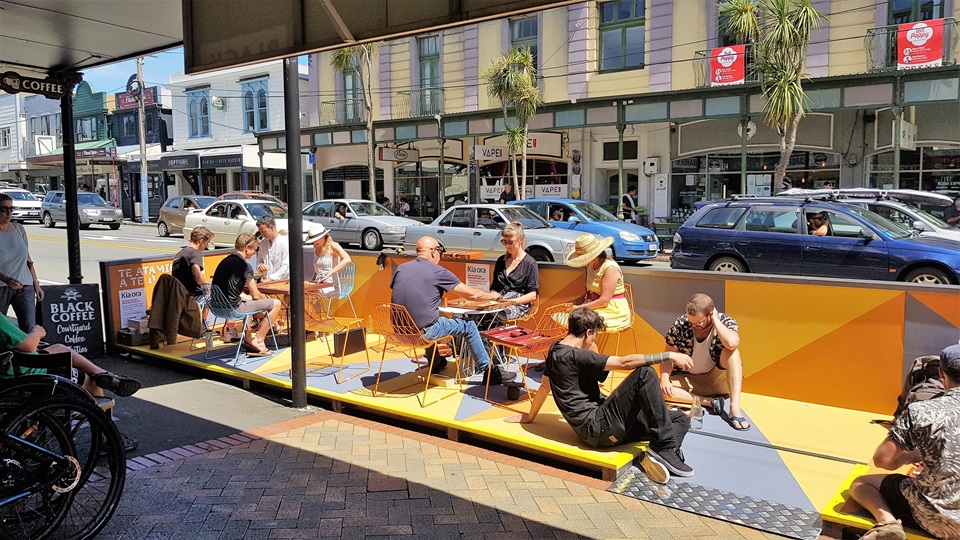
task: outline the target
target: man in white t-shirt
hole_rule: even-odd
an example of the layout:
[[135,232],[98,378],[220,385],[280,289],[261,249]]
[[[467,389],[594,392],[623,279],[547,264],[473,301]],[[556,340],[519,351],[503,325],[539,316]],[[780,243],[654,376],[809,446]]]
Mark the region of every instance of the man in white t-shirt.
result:
[[737,322],[729,315],[717,311],[713,299],[706,294],[695,293],[686,305],[686,313],[678,318],[665,336],[666,344],[665,350],[683,353],[692,357],[695,366],[685,371],[676,369],[667,361],[661,371],[661,389],[667,401],[692,403],[694,395],[699,397],[702,405],[722,416],[724,412],[725,396],[730,398],[728,421],[733,428],[739,431],[746,431],[752,427],[744,415],[740,403],[743,367],[738,347],[740,343]]
[[622,211],[623,209],[624,220],[635,224],[638,216],[636,210],[636,204],[637,186],[630,186],[627,191],[623,196],[621,203]]
[[270,216],[263,216],[257,220],[257,227],[263,239],[259,246],[257,253],[257,272],[264,274],[263,279],[268,281],[289,279],[289,245],[288,238],[277,231],[275,219]]

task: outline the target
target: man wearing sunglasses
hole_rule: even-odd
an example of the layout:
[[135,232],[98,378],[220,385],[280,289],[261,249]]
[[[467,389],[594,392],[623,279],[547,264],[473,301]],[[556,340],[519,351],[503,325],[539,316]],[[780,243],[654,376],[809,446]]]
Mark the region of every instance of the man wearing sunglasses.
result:
[[[433,340],[450,335],[463,338],[475,361],[477,370],[483,373],[483,383],[489,375],[491,383],[498,384],[515,379],[516,373],[509,372],[498,366],[490,367],[489,355],[482,342],[476,323],[467,319],[440,317],[439,307],[444,293],[450,291],[473,300],[497,300],[500,294],[494,292],[485,292],[462,283],[453,273],[438,264],[444,249],[435,238],[426,236],[417,241],[416,247],[417,257],[412,261],[400,265],[394,274],[391,284],[392,293],[391,302],[405,306],[426,339]],[[434,362],[432,373],[440,373],[447,365],[446,357],[438,357]],[[434,351],[427,348],[426,355],[428,360],[433,357]]]
[[826,212],[822,211],[814,213],[807,213],[808,231],[809,234],[817,236],[826,236],[830,234],[830,221]]

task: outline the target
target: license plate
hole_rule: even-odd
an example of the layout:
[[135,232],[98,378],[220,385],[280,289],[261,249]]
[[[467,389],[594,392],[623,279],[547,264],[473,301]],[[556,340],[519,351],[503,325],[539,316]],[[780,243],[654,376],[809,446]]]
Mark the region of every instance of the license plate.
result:
[[658,249],[658,245],[656,244],[650,244],[649,246],[649,250],[656,250]]
[[101,218],[101,221],[108,222],[114,222],[115,220],[115,218]]

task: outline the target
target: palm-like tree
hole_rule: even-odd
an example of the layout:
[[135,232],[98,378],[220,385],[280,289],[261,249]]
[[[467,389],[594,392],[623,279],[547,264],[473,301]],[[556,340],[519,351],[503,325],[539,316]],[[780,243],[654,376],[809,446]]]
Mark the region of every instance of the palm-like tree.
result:
[[[527,170],[527,146],[529,122],[535,117],[538,108],[543,102],[536,75],[535,58],[530,48],[522,47],[504,54],[494,60],[481,76],[481,82],[487,85],[487,92],[491,99],[499,100],[503,111],[514,190],[518,199],[524,199]],[[516,155],[521,153],[521,174],[519,183],[516,167]],[[517,124],[510,124],[508,112],[512,108]]]
[[744,43],[752,44],[754,48],[752,68],[760,82],[765,101],[763,110],[766,123],[776,130],[780,138],[780,159],[776,167],[773,185],[774,192],[785,181],[787,164],[795,145],[798,126],[805,112],[807,98],[802,86],[804,75],[804,63],[812,32],[819,29],[826,16],[814,8],[810,0],[723,0],[718,3],[722,30]]
[[374,158],[374,138],[372,104],[372,88],[371,83],[373,58],[383,43],[378,42],[350,46],[334,51],[331,56],[330,61],[332,67],[339,72],[357,71],[364,102],[367,156],[369,181],[369,200],[376,201],[375,165]]

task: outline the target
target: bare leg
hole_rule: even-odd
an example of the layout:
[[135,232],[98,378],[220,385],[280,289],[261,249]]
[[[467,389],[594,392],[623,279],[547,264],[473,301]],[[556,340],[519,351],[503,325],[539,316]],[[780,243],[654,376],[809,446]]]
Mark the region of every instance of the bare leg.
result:
[[103,396],[103,391],[94,383],[93,376],[106,371],[95,364],[88,359],[67,346],[60,344],[52,344],[44,349],[48,353],[60,353],[69,352],[71,355],[71,361],[72,367],[85,375],[82,387],[89,393],[94,396]]
[[879,523],[895,521],[897,518],[893,515],[889,506],[880,491],[880,484],[887,475],[879,474],[873,474],[871,475],[865,475],[855,479],[851,485],[850,492],[853,499],[873,515],[874,519]]
[[247,334],[247,341],[260,351],[266,351],[267,349],[265,342],[267,336],[270,330],[270,321],[276,321],[281,307],[280,300],[273,299],[273,306],[269,312],[269,317],[263,317],[258,324],[256,328],[256,337],[253,336],[251,331],[248,327]]
[[[730,397],[730,406],[729,417],[744,417],[740,402],[742,385],[743,371],[741,358],[738,348],[732,351],[725,349],[721,352],[720,363],[720,367],[726,370],[727,381]],[[749,426],[749,422],[738,422],[740,429],[745,429]]]

